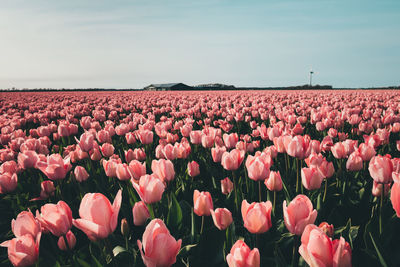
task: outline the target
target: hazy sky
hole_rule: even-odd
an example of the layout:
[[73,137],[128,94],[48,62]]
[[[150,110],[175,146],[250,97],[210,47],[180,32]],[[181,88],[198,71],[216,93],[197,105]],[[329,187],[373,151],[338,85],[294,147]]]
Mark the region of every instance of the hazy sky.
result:
[[275,86],[298,85],[308,83],[308,73],[311,67],[316,72],[314,79],[315,83],[332,85],[336,87],[361,87],[400,85],[400,0],[351,1],[296,0],[292,1],[220,0],[174,1],[160,0],[127,1],[121,0],[70,0],[66,1],[56,0],[1,0],[0,13],[0,88],[34,88],[38,87],[69,88],[91,87],[112,88],[140,88],[151,83],[182,82],[191,85],[214,82],[233,84],[237,86]]

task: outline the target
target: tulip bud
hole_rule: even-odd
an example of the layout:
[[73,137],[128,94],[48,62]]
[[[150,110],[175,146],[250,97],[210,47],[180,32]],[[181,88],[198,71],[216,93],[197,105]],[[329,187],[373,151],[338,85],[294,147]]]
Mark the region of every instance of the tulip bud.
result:
[[60,250],[66,251],[67,249],[72,250],[75,246],[76,242],[76,238],[74,234],[70,231],[69,230],[65,236],[65,239],[66,237],[68,244],[68,248],[66,245],[65,241],[64,236],[60,236],[58,240],[57,244]]
[[228,195],[233,189],[233,184],[231,180],[227,177],[225,179],[221,180],[221,190],[223,194]]
[[124,237],[128,237],[129,233],[129,226],[126,218],[123,218],[121,221],[121,232]]

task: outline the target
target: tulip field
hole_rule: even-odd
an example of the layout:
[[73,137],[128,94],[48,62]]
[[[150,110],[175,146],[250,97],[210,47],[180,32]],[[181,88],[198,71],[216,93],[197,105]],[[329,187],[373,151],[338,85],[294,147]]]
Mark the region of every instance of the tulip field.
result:
[[6,266],[219,266],[241,267],[274,266],[400,266],[400,93],[396,91],[331,90],[327,91],[202,91],[180,92],[176,91],[22,92],[0,92],[0,266]]

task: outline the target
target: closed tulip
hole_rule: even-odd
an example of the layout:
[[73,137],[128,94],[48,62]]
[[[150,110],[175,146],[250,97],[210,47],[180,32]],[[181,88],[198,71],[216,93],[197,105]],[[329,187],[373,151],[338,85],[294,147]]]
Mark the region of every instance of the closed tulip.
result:
[[34,237],[35,239],[41,232],[41,227],[40,223],[34,216],[31,211],[21,211],[17,216],[17,218],[12,220],[11,223],[11,228],[13,233],[16,237],[20,237],[28,234]]
[[345,158],[347,154],[346,153],[345,147],[343,143],[339,142],[337,143],[336,143],[331,147],[331,151],[333,155],[336,159],[340,159]]
[[102,193],[87,193],[83,198],[80,205],[79,210],[79,214],[80,218],[73,220],[73,225],[84,232],[90,240],[95,241],[108,237],[116,228],[118,221],[118,216],[121,205],[122,197],[122,192],[123,191],[119,190],[114,200],[113,205]]
[[67,240],[68,244],[68,247],[63,236],[60,236],[58,240],[57,244],[60,250],[66,251],[67,249],[71,250],[75,247],[76,243],[76,238],[74,234],[70,231],[69,230],[65,236]]
[[269,177],[271,164],[271,160],[266,159],[269,157],[270,159],[270,156],[265,154],[260,154],[253,157],[253,156],[249,155],[246,160],[246,166],[249,178],[255,181],[263,181]]
[[72,212],[69,206],[63,201],[60,201],[56,204],[46,204],[41,207],[41,214],[37,209],[36,213],[36,217],[39,221],[42,227],[49,231],[54,235],[58,237],[64,235],[69,231],[72,226]]
[[146,163],[144,162],[142,163],[136,160],[132,160],[129,164],[128,170],[133,179],[138,180],[140,179],[140,177],[146,174]]
[[16,173],[12,173],[6,172],[2,174],[0,174],[0,194],[11,192],[15,190],[18,185],[18,178]]
[[226,147],[225,146],[219,147],[221,146],[216,146],[211,149],[211,153],[213,161],[216,162],[221,162],[222,156],[226,151]]
[[82,151],[87,152],[88,152],[91,150],[92,150],[94,143],[94,136],[93,134],[89,132],[86,132],[81,135],[80,140],[76,139],[77,142]]
[[113,145],[109,143],[104,143],[101,147],[101,151],[104,157],[110,157],[114,154],[114,150],[115,150]]
[[196,161],[192,161],[188,163],[187,168],[188,173],[190,177],[194,177],[199,175],[200,174],[200,170],[199,165]]
[[139,195],[140,197],[145,203],[150,204],[160,201],[162,197],[162,195],[165,189],[165,185],[164,184],[157,176],[151,175],[145,175],[141,177],[140,176],[139,183],[138,185],[135,181],[131,180],[133,186]]
[[242,217],[244,222],[244,226],[250,233],[257,234],[264,233],[270,229],[272,225],[271,218],[272,205],[270,201],[264,202],[254,202],[250,204],[245,200],[243,199],[241,209]]
[[228,195],[231,191],[232,193],[233,188],[233,184],[231,180],[227,177],[225,179],[221,180],[221,192],[226,195]]
[[36,164],[37,168],[38,168],[51,180],[60,180],[65,178],[67,173],[71,170],[72,166],[70,162],[70,159],[67,155],[67,157],[63,159],[60,154],[53,154],[49,156],[48,156],[46,160],[48,160],[46,162],[42,161],[38,161]]
[[140,202],[136,202],[132,210],[133,218],[134,225],[139,226],[140,226],[144,225],[147,219],[150,218],[150,214],[148,209],[146,205],[143,201],[138,201]]
[[119,163],[121,164],[117,164],[116,173],[117,178],[122,181],[126,181],[130,179],[131,178],[130,169],[129,171],[129,166],[125,163]]
[[74,170],[74,174],[77,181],[80,182],[86,181],[88,179],[89,175],[85,169],[84,167],[80,166],[76,166]]
[[368,170],[372,178],[378,183],[384,183],[384,184],[392,182],[392,178],[393,164],[390,158],[386,156],[384,156],[378,155],[373,157],[370,161]]
[[306,225],[306,227],[302,235],[301,240],[301,245],[299,249],[300,254],[309,266],[313,267],[328,266],[339,266],[348,267],[352,266],[351,261],[351,249],[349,244],[345,241],[343,237],[338,240],[332,240],[318,227],[312,224]]
[[224,208],[219,208],[215,210],[216,211],[210,210],[214,224],[219,230],[225,230],[232,222],[233,221],[231,212],[228,209]]
[[227,152],[223,153],[221,161],[223,168],[230,171],[237,170],[242,163],[244,159],[245,153],[245,151],[236,149],[234,149],[229,152]]
[[296,235],[301,235],[303,232],[306,225],[314,223],[316,219],[317,215],[317,211],[313,207],[312,203],[308,197],[304,195],[297,195],[290,203],[287,207],[286,199],[283,203],[283,208],[284,222],[287,229],[292,233]]
[[347,160],[346,165],[346,169],[352,171],[358,171],[362,169],[363,167],[363,162],[362,158],[359,154],[358,152],[352,152]]
[[316,168],[313,167],[309,168],[302,168],[301,173],[302,183],[304,187],[308,190],[310,190],[319,189],[324,178],[324,177],[320,171]]
[[175,175],[174,165],[173,164],[170,160],[161,159],[159,160],[153,160],[152,163],[151,168],[154,174],[163,181],[168,182],[174,179]]
[[259,267],[260,265],[260,255],[259,251],[256,247],[252,251],[243,240],[239,240],[235,242],[235,243],[232,247],[229,254],[227,255],[226,259],[229,267]]
[[181,247],[182,240],[181,239],[177,241],[170,233],[163,221],[159,219],[153,219],[147,226],[143,234],[142,241],[138,240],[137,242],[144,264],[149,267],[151,266],[158,267],[168,267],[176,262],[176,257]]
[[211,215],[210,210],[214,209],[213,208],[213,202],[211,196],[209,192],[200,192],[197,190],[195,190],[193,196],[194,209],[194,213],[199,216],[209,216]]
[[269,191],[281,191],[283,186],[281,176],[279,171],[275,172],[276,171],[271,171],[269,175],[269,178],[264,181],[265,184]]

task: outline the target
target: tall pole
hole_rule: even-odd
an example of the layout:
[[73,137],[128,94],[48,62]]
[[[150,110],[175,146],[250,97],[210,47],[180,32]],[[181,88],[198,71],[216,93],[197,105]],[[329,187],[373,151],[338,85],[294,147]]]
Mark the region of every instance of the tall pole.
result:
[[310,87],[312,87],[312,76],[314,72],[311,70],[310,73]]

